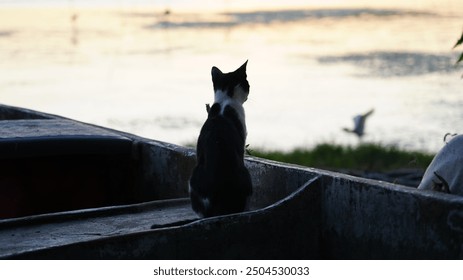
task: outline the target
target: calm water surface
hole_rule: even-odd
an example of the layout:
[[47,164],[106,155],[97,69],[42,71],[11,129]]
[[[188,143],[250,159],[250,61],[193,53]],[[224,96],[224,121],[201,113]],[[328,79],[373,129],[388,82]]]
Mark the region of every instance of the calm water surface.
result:
[[463,133],[463,67],[454,67],[460,49],[451,50],[463,28],[463,1],[375,1],[374,5],[366,1],[326,1],[323,7],[315,1],[284,1],[288,6],[265,6],[258,1],[215,1],[213,6],[207,1],[0,1],[0,102],[40,110],[126,131],[159,140],[180,144],[194,143],[206,116],[205,104],[213,101],[210,69],[214,65],[226,72],[234,70],[248,58],[248,77],[251,87],[249,99],[245,105],[248,128],[248,142],[251,146],[272,149],[290,149],[296,147],[309,147],[322,142],[357,144],[359,139],[341,130],[352,125],[352,116],[374,108],[375,112],[368,121],[364,142],[375,142],[434,152],[441,148],[444,133]]

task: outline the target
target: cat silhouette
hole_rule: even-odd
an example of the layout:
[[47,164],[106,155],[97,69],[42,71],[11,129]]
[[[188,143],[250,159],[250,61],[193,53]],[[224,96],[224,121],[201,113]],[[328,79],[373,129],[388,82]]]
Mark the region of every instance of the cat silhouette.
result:
[[247,100],[250,88],[246,72],[247,61],[234,72],[224,73],[215,66],[211,70],[214,92],[214,104],[208,108],[208,117],[201,129],[197,143],[197,163],[193,170],[189,184],[189,191],[193,210],[201,217],[208,217],[245,211],[248,199],[252,193],[252,184],[250,174],[244,163],[245,146],[247,134],[243,104]]

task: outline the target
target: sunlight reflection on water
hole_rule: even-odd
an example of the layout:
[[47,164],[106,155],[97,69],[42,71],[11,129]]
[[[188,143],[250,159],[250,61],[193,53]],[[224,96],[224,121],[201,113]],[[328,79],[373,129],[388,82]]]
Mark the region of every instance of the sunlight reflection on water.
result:
[[73,6],[54,8],[6,8],[0,11],[0,90],[3,103],[45,111],[130,132],[151,138],[181,144],[194,143],[206,114],[204,104],[213,102],[210,68],[214,65],[226,72],[233,70],[249,58],[248,77],[251,87],[249,99],[245,105],[249,132],[248,141],[252,147],[288,149],[325,142],[356,144],[358,139],[342,131],[342,127],[351,126],[353,115],[375,108],[375,113],[368,122],[365,140],[415,149],[435,151],[442,146],[442,136],[448,132],[460,132],[462,128],[461,68],[453,66],[458,53],[450,50],[461,31],[462,17],[432,8],[415,10],[409,9],[345,7],[244,11],[223,11],[216,13],[201,13],[196,10],[178,14],[173,6],[169,12],[156,7],[149,8],[128,5],[122,8],[78,8]]

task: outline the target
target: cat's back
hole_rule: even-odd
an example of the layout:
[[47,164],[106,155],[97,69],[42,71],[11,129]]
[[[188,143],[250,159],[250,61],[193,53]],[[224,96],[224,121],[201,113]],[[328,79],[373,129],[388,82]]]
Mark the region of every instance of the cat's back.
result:
[[220,104],[214,104],[210,110],[208,118],[202,127],[197,146],[197,165],[194,170],[190,182],[190,193],[193,209],[202,216],[211,216],[239,212],[244,210],[247,198],[252,192],[252,184],[250,174],[244,164],[244,140],[233,116],[232,112],[224,114],[227,108],[221,113]]
[[[245,131],[243,126],[240,121],[238,116],[234,109],[230,106],[215,103],[211,108],[209,112],[208,117],[201,130],[198,142],[198,153],[205,153],[209,155],[208,151],[215,154],[220,154],[224,157],[231,153],[231,156],[236,155],[238,160],[239,159],[243,160],[245,140]],[[220,162],[228,162],[223,157]]]

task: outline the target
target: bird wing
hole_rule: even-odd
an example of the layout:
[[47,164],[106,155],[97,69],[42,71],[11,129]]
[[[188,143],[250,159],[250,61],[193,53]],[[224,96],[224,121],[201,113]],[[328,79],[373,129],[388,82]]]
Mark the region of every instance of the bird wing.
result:
[[363,113],[363,118],[367,118],[369,116],[374,113],[374,109],[371,109],[371,110],[364,114]]

